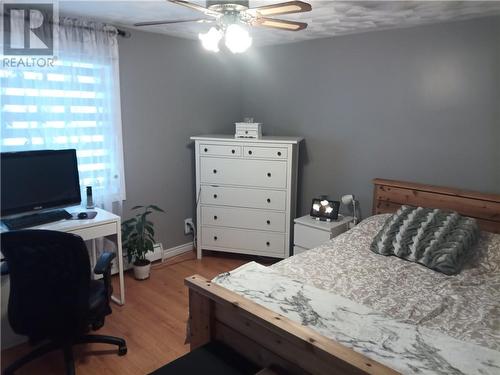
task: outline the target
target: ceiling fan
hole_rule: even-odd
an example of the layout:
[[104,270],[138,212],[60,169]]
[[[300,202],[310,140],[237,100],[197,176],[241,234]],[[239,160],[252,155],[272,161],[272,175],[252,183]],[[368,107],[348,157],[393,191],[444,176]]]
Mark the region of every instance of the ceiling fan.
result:
[[181,20],[165,20],[135,23],[134,26],[147,26],[182,23],[187,22],[215,23],[215,27],[211,27],[207,33],[198,35],[203,45],[208,51],[219,52],[218,42],[224,37],[226,46],[234,53],[243,52],[250,47],[252,40],[244,26],[264,27],[290,31],[298,31],[307,28],[307,23],[279,19],[269,18],[270,16],[306,12],[312,9],[311,5],[302,1],[292,1],[253,8],[249,8],[249,0],[232,0],[228,1],[218,0],[207,0],[205,7],[182,0],[168,0],[171,2],[203,13],[207,17]]

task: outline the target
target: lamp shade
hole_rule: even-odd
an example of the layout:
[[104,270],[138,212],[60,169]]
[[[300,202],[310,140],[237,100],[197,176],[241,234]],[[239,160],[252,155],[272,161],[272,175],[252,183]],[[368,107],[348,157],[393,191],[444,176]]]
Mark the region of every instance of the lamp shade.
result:
[[341,200],[344,205],[348,205],[352,203],[354,200],[354,195],[343,195],[341,199]]

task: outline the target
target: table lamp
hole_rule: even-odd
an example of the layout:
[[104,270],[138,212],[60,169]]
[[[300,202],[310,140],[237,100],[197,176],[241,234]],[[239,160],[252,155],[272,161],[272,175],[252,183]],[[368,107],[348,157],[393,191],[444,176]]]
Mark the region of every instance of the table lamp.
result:
[[354,219],[353,220],[354,225],[356,225],[358,221],[358,219],[356,211],[356,201],[354,195],[350,194],[351,195],[346,195],[342,196],[341,200],[343,204],[347,206],[348,205],[352,204],[353,216]]

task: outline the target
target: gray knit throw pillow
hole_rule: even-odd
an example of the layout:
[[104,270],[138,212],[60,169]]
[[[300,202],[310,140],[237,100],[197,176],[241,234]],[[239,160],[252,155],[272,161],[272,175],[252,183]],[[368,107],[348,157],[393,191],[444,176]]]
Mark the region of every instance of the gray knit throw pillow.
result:
[[472,247],[478,239],[479,229],[475,219],[461,216],[455,212],[448,212],[437,209],[407,206],[403,206],[388,219],[381,230],[375,237],[371,245],[371,250],[376,253],[384,255],[394,255],[403,259],[419,263],[431,269],[450,275],[458,274],[467,258]]

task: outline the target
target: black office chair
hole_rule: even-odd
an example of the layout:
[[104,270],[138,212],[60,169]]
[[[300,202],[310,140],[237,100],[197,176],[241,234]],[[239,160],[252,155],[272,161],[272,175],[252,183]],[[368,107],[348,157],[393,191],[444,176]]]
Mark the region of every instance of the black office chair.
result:
[[[112,291],[110,274],[111,262],[116,255],[112,253],[102,253],[94,269],[94,274],[103,275],[103,280],[90,280],[90,262],[86,246],[81,237],[69,233],[41,230],[22,230],[1,234],[1,250],[6,260],[6,267],[2,267],[2,274],[8,273],[10,278],[10,294],[8,306],[8,316],[11,327],[18,334],[27,335],[31,344],[42,344],[25,356],[17,360],[4,370],[5,375],[11,374],[27,363],[51,351],[59,349],[63,351],[67,374],[75,374],[72,345],[84,343],[106,343],[118,346],[118,355],[125,355],[127,351],[125,339],[103,335],[87,335],[91,328],[97,330],[103,326],[105,316],[111,313],[110,300]],[[40,343],[48,339],[48,343]]]

